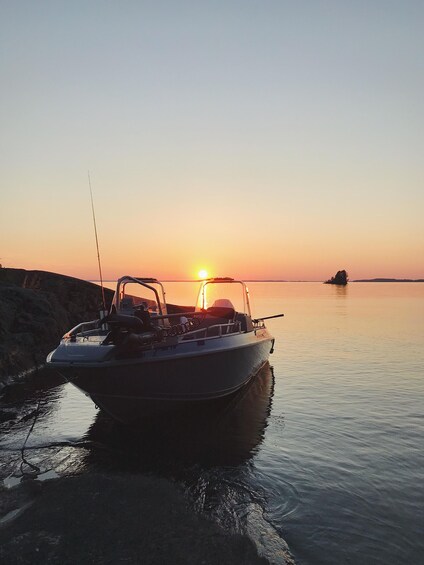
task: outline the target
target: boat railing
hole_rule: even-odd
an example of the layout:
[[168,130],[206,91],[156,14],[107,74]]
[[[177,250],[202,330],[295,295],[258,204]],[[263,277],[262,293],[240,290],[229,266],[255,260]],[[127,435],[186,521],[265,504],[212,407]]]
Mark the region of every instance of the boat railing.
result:
[[[225,323],[219,323],[196,329],[190,331],[185,334],[185,339],[195,339],[213,337],[221,337],[225,335],[236,333],[241,333],[242,330],[240,321],[236,320]],[[100,319],[80,323],[63,335],[62,340],[68,340],[75,341],[77,337],[86,337],[92,335],[98,335],[101,321]],[[164,319],[184,316],[184,314],[198,314],[193,312],[182,313],[156,317]],[[264,326],[263,321],[262,324],[255,324],[255,329],[258,329]],[[105,335],[109,332],[106,325],[103,330]]]
[[63,335],[62,339],[74,339],[78,335],[84,336],[83,335],[91,334],[93,330],[98,330],[100,320],[96,319],[88,322],[83,322],[79,324],[73,328]]
[[239,332],[241,332],[241,325],[239,321],[235,321],[222,324],[216,324],[194,330],[190,332],[186,335],[185,339],[195,339],[211,337],[223,337],[221,336]]

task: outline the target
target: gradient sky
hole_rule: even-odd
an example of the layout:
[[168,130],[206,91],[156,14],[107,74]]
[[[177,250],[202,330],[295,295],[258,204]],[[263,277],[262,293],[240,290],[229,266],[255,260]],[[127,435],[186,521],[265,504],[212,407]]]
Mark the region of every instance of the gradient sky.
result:
[[424,278],[424,1],[405,1],[179,1],[0,1],[0,191],[0,261],[4,266],[44,269],[86,278],[98,278],[87,171],[91,174],[104,276],[109,279],[124,274],[190,279],[203,267],[212,275],[257,278],[323,280],[344,267],[352,278],[384,276]]

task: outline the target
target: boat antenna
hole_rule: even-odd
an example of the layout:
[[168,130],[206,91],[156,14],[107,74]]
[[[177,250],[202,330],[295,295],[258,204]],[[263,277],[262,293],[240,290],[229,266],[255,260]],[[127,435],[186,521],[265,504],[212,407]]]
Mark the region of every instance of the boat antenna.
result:
[[104,290],[102,273],[100,256],[98,238],[96,220],[94,206],[93,196],[91,182],[90,173],[88,169],[88,179],[90,192],[92,212],[94,228],[96,244],[98,261],[99,270],[101,287],[102,293],[103,309],[106,313],[106,305],[105,294]]

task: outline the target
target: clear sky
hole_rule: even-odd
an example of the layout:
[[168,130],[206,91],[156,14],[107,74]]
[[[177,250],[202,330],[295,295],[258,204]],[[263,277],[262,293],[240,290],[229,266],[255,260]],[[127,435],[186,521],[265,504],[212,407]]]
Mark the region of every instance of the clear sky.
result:
[[424,278],[424,2],[407,0],[331,0],[119,1],[0,0],[0,261],[4,266],[44,269],[86,278],[98,278],[87,171],[91,174],[104,276],[109,279],[124,274],[190,279],[203,267],[212,275],[257,278],[323,280],[344,267],[352,278],[384,276]]

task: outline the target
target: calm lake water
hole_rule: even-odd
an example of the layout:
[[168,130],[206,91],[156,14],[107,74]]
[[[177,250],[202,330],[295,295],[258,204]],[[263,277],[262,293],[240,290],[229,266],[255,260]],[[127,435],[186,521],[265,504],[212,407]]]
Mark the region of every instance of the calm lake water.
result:
[[[42,379],[9,391],[3,401],[11,409],[30,413],[40,399],[40,415],[28,442],[27,458],[44,469],[53,469],[59,474],[101,468],[169,477],[178,483],[194,506],[230,529],[248,533],[271,562],[280,563],[287,545],[296,564],[351,564],[424,563],[424,283],[351,283],[344,288],[314,283],[249,283],[254,317],[285,312],[285,317],[267,322],[276,339],[275,353],[253,383],[232,402],[219,405],[215,411],[180,418],[175,421],[150,421],[140,430],[122,429],[100,414],[91,402],[71,385]],[[31,423],[30,418],[2,431],[1,447],[10,455],[2,478],[16,467],[20,448]],[[167,300],[172,303],[193,304],[198,286],[190,283],[167,283]]]

